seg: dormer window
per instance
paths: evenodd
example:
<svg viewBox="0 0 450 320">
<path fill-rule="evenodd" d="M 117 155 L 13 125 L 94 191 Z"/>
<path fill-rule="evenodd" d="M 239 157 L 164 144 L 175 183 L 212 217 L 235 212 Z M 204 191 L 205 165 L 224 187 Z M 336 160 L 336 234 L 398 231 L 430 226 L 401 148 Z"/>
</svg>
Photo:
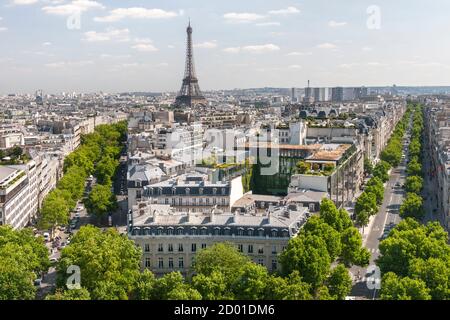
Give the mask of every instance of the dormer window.
<svg viewBox="0 0 450 320">
<path fill-rule="evenodd" d="M 226 189 L 224 188 L 221 189 L 222 195 L 225 195 L 226 193 Z"/>
<path fill-rule="evenodd" d="M 176 193 L 176 188 L 174 188 L 176 187 L 172 188 L 172 195 L 175 195 Z"/>
<path fill-rule="evenodd" d="M 190 189 L 188 188 L 185 189 L 186 195 L 189 195 L 190 193 Z"/>
<path fill-rule="evenodd" d="M 203 188 L 200 188 L 199 190 L 199 194 L 202 195 L 203 193 Z"/>
<path fill-rule="evenodd" d="M 217 192 L 217 188 L 213 188 L 213 193 L 215 196 Z"/>
</svg>

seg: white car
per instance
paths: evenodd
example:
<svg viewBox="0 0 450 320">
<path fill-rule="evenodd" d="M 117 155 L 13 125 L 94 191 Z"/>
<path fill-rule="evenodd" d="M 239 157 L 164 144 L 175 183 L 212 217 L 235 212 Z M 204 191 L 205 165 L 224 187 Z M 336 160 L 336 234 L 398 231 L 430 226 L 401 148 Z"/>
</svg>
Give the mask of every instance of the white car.
<svg viewBox="0 0 450 320">
<path fill-rule="evenodd" d="M 50 239 L 50 234 L 46 232 L 46 233 L 43 234 L 43 236 L 45 240 L 45 241 L 49 241 Z"/>
</svg>

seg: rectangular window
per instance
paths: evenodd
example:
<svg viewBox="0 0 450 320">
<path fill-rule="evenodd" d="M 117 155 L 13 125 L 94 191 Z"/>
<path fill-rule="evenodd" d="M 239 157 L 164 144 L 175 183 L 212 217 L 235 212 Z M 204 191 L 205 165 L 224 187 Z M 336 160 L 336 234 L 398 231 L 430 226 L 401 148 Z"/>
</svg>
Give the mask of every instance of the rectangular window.
<svg viewBox="0 0 450 320">
<path fill-rule="evenodd" d="M 242 253 L 243 251 L 243 245 L 242 244 L 238 244 L 238 251 Z"/>
<path fill-rule="evenodd" d="M 150 258 L 146 257 L 148 258 L 145 258 L 145 268 L 150 268 L 151 266 L 151 262 Z"/>
<path fill-rule="evenodd" d="M 274 244 L 274 246 L 272 246 L 272 254 L 277 254 L 277 248 Z"/>
<path fill-rule="evenodd" d="M 158 265 L 159 269 L 163 269 L 164 267 L 164 265 L 163 258 L 159 258 L 158 261 Z"/>
<path fill-rule="evenodd" d="M 196 243 L 192 243 L 191 246 L 191 250 L 192 252 L 196 252 L 197 246 L 196 248 Z"/>
<path fill-rule="evenodd" d="M 181 242 L 178 246 L 178 252 L 183 252 L 184 250 L 183 244 Z"/>
<path fill-rule="evenodd" d="M 163 252 L 164 251 L 163 248 L 163 244 L 158 244 L 158 252 Z"/>
<path fill-rule="evenodd" d="M 264 250 L 263 247 L 259 247 L 258 252 L 258 254 L 264 254 Z"/>
<path fill-rule="evenodd" d="M 258 259 L 258 264 L 264 266 L 264 259 Z"/>
<path fill-rule="evenodd" d="M 272 260 L 272 269 L 274 272 L 277 268 L 277 260 Z"/>
<path fill-rule="evenodd" d="M 150 252 L 150 244 L 146 243 L 144 246 L 144 252 Z"/>
<path fill-rule="evenodd" d="M 202 249 L 204 249 L 208 246 L 204 243 L 201 245 Z"/>
<path fill-rule="evenodd" d="M 184 261 L 183 257 L 180 257 L 178 263 L 179 261 L 179 268 L 182 269 L 184 268 Z"/>
<path fill-rule="evenodd" d="M 173 244 L 169 244 L 168 246 L 168 250 L 169 252 L 173 252 Z"/>
<path fill-rule="evenodd" d="M 248 245 L 248 253 L 253 253 L 253 245 Z"/>
<path fill-rule="evenodd" d="M 169 269 L 173 269 L 173 258 L 169 258 Z"/>
</svg>

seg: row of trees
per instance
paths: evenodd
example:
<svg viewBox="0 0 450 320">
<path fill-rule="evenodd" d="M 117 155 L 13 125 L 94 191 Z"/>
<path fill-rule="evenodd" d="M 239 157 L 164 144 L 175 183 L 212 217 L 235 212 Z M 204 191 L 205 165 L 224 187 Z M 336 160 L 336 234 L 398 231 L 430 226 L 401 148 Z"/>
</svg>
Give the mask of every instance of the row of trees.
<svg viewBox="0 0 450 320">
<path fill-rule="evenodd" d="M 36 288 L 33 282 L 39 277 L 41 273 L 47 271 L 50 265 L 48 257 L 48 251 L 41 237 L 36 238 L 30 229 L 24 229 L 17 231 L 8 226 L 0 226 L 0 300 L 28 300 L 35 299 L 36 293 Z"/>
<path fill-rule="evenodd" d="M 280 255 L 281 272 L 273 274 L 269 273 L 265 266 L 258 265 L 241 253 L 230 243 L 218 243 L 197 253 L 193 264 L 194 277 L 186 279 L 178 272 L 172 272 L 158 279 L 149 271 L 140 272 L 141 249 L 125 236 L 119 234 L 113 229 L 103 231 L 92 226 L 82 227 L 62 253 L 57 269 L 58 273 L 58 288 L 55 294 L 46 297 L 49 299 L 108 299 L 149 299 L 153 300 L 180 299 L 197 300 L 234 299 L 255 300 L 272 299 L 279 300 L 344 299 L 351 290 L 352 280 L 346 268 L 354 264 L 367 266 L 369 259 L 369 252 L 362 247 L 362 239 L 357 229 L 353 227 L 347 212 L 343 210 L 338 210 L 332 201 L 325 198 L 322 202 L 320 215 L 310 218 L 298 236 L 290 240 L 287 249 Z M 65 273 L 70 265 L 80 266 L 81 287 L 76 290 L 67 290 L 65 285 L 70 274 Z"/>
<path fill-rule="evenodd" d="M 395 228 L 391 232 L 388 238 L 380 243 L 380 256 L 377 262 L 382 274 L 381 299 L 390 300 L 446 300 L 450 299 L 450 247 L 448 243 L 448 235 L 437 221 L 424 225 L 411 218 L 406 218 Z"/>
<path fill-rule="evenodd" d="M 422 148 L 421 138 L 424 127 L 423 122 L 423 114 L 420 105 L 414 105 L 413 110 L 413 123 L 411 133 L 411 139 L 409 147 L 409 161 L 406 172 L 408 176 L 405 185 L 406 191 L 408 192 L 405 200 L 400 208 L 400 214 L 403 218 L 410 217 L 420 220 L 424 217 L 423 200 L 421 196 L 421 192 L 423 187 L 422 158 L 421 152 Z"/>
<path fill-rule="evenodd" d="M 402 157 L 402 141 L 406 131 L 411 115 L 412 110 L 412 106 L 408 105 L 407 109 L 401 120 L 399 121 L 386 146 L 380 155 L 380 159 L 389 163 L 392 167 L 396 167 L 400 164 Z"/>
<path fill-rule="evenodd" d="M 67 156 L 64 162 L 64 175 L 59 181 L 57 186 L 45 199 L 42 206 L 39 227 L 43 229 L 53 228 L 57 225 L 66 225 L 70 216 L 70 211 L 74 209 L 78 200 L 82 198 L 84 192 L 86 179 L 92 174 L 96 176 L 99 184 L 95 186 L 89 196 L 87 203 L 87 207 L 90 212 L 96 214 L 101 215 L 114 207 L 115 201 L 113 194 L 111 190 L 112 178 L 119 164 L 118 160 L 121 150 L 121 142 L 126 139 L 126 135 L 127 125 L 125 121 L 120 123 L 109 125 L 101 125 L 96 128 L 94 133 L 82 136 L 81 140 L 81 145 L 78 149 Z"/>
<path fill-rule="evenodd" d="M 369 159 L 364 159 L 364 169 L 367 174 L 372 174 L 372 178 L 368 182 L 364 191 L 358 198 L 355 205 L 355 214 L 356 224 L 361 227 L 367 226 L 371 216 L 377 214 L 380 205 L 382 204 L 384 196 L 384 183 L 388 181 L 389 177 L 388 173 L 391 168 L 399 165 L 402 155 L 402 141 L 413 109 L 409 106 L 403 117 L 398 123 L 393 133 L 381 155 L 381 161 L 374 167 Z"/>
<path fill-rule="evenodd" d="M 400 215 L 405 218 L 389 235 L 380 245 L 380 258 L 376 261 L 383 275 L 382 279 L 381 298 L 388 300 L 450 300 L 450 247 L 448 243 L 448 235 L 437 221 L 422 226 L 418 221 L 424 217 L 423 200 L 420 194 L 423 186 L 422 159 L 422 145 L 421 141 L 423 130 L 423 115 L 421 105 L 412 105 L 413 119 L 413 124 L 411 132 L 411 141 L 409 147 L 409 163 L 407 167 L 407 177 L 405 187 L 408 193 L 400 209 Z"/>
</svg>

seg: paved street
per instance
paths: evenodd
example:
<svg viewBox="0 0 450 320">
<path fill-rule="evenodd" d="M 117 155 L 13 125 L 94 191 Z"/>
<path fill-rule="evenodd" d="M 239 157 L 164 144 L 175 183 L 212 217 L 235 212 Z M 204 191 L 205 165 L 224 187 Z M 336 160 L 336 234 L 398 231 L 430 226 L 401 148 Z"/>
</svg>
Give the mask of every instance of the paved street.
<svg viewBox="0 0 450 320">
<path fill-rule="evenodd" d="M 370 224 L 366 229 L 363 238 L 363 244 L 369 251 L 371 255 L 369 267 L 363 268 L 355 266 L 350 269 L 354 280 L 354 285 L 350 295 L 363 299 L 373 299 L 378 297 L 379 292 L 375 289 L 369 289 L 367 285 L 368 278 L 374 277 L 375 273 L 374 268 L 375 262 L 379 255 L 379 243 L 388 233 L 394 226 L 400 222 L 399 209 L 402 203 L 406 193 L 402 187 L 405 182 L 406 176 L 406 172 L 407 158 L 404 158 L 399 166 L 391 170 L 389 181 L 385 184 L 384 201 L 380 207 L 379 212 L 376 216 L 372 217 Z M 404 147 L 407 146 L 406 140 L 404 138 Z"/>
</svg>

